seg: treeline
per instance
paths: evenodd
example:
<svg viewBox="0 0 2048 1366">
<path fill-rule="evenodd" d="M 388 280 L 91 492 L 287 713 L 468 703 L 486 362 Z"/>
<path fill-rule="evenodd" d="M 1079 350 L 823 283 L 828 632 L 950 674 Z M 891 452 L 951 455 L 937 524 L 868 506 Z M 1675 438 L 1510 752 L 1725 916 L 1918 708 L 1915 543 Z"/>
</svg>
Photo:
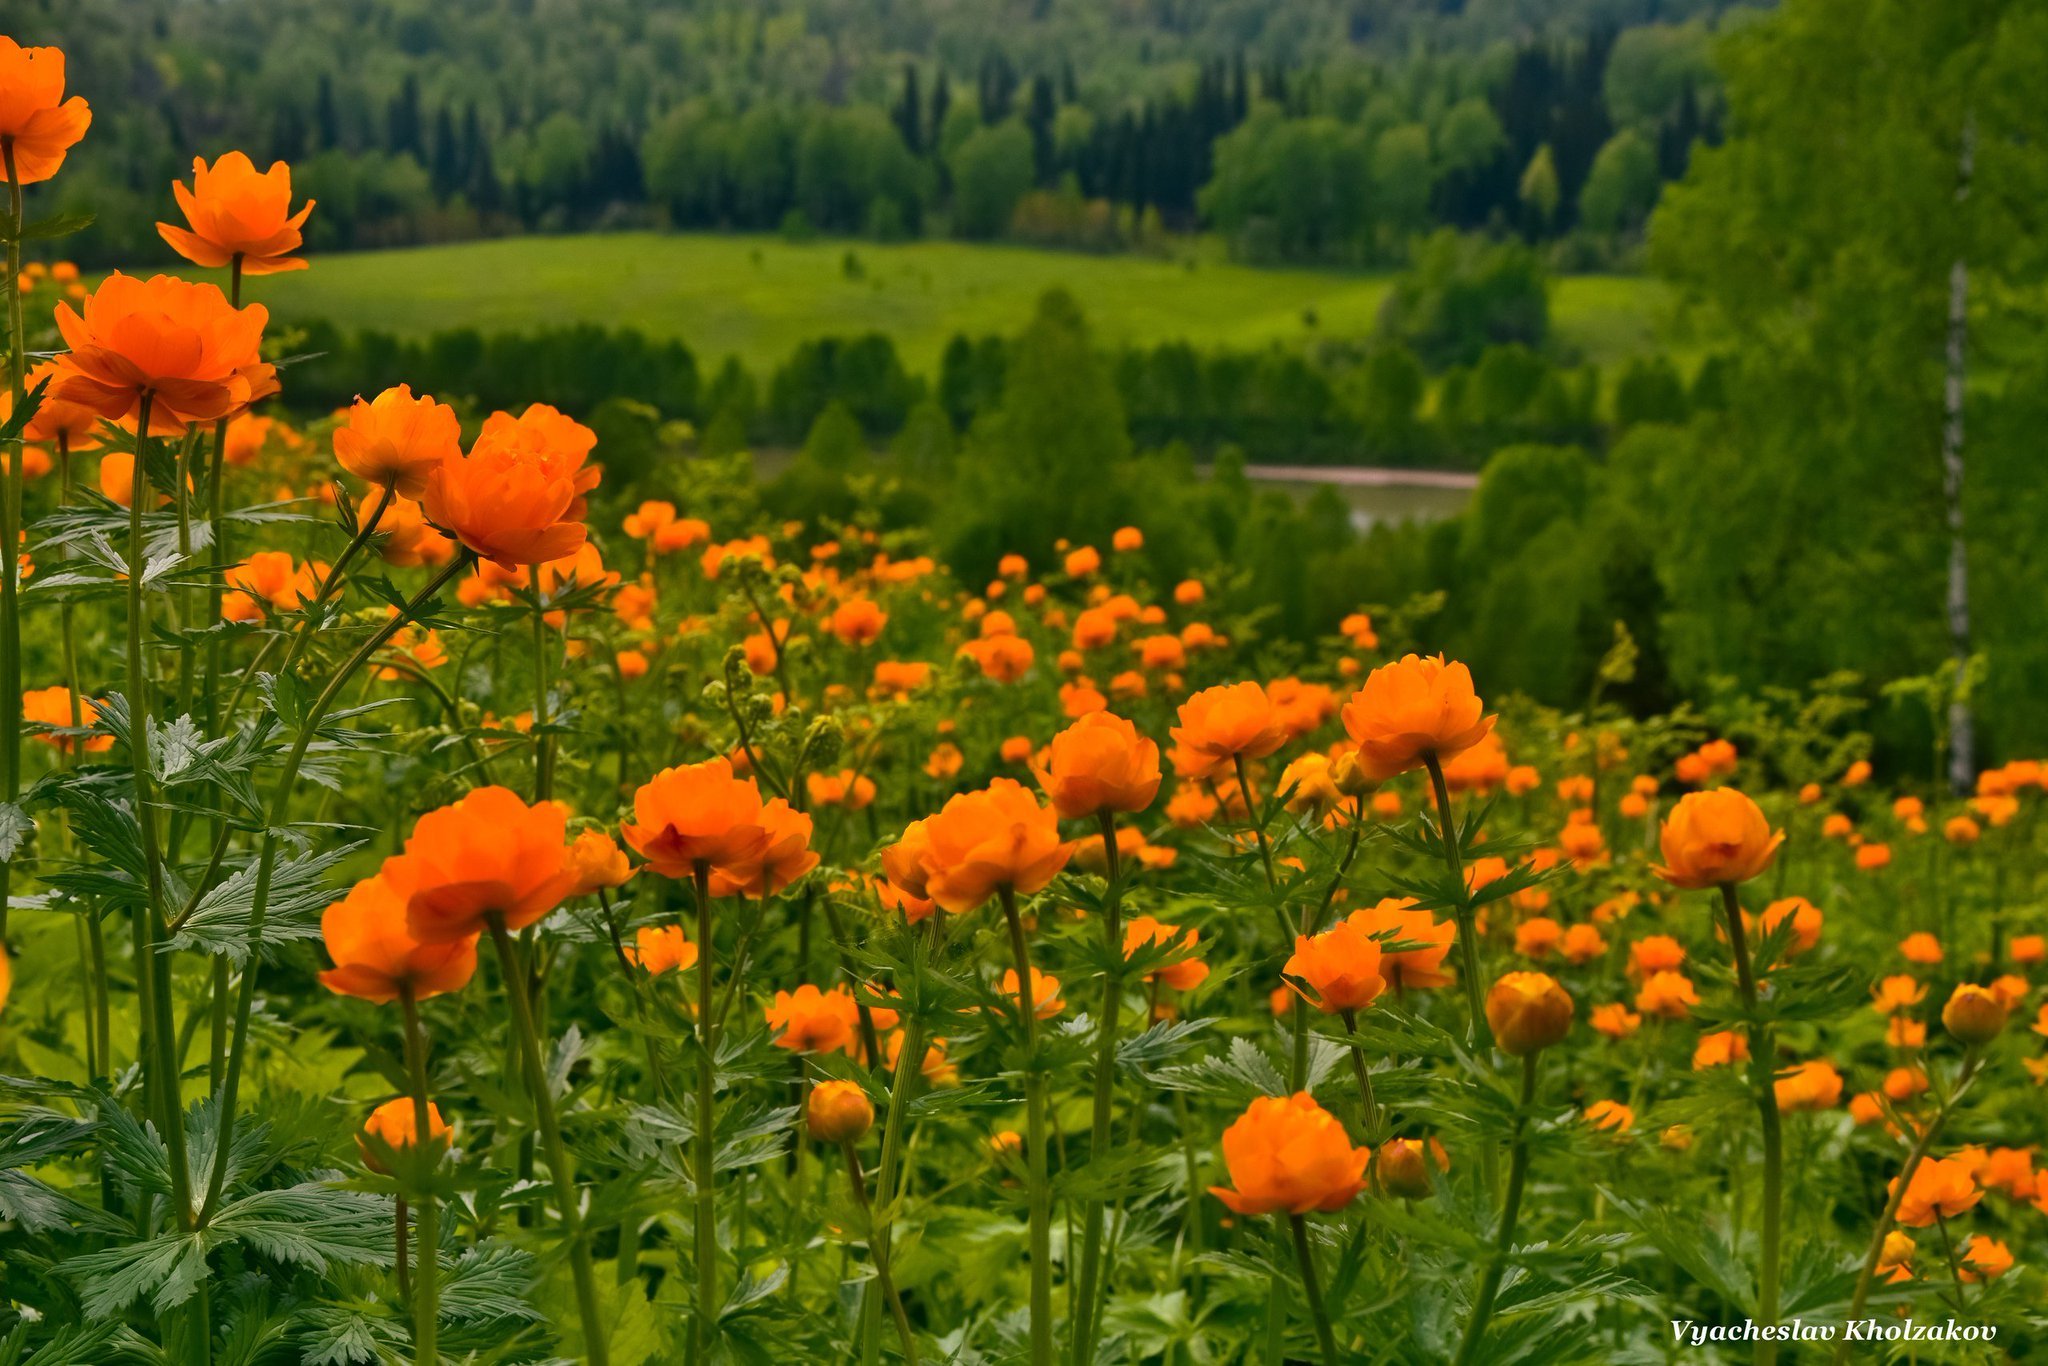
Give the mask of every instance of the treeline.
<svg viewBox="0 0 2048 1366">
<path fill-rule="evenodd" d="M 179 3 L 162 0 L 39 0 L 21 36 L 69 49 L 72 85 L 93 101 L 101 124 L 58 190 L 66 206 L 99 213 L 76 249 L 87 262 L 135 262 L 162 254 L 148 227 L 194 149 L 287 160 L 319 206 L 308 231 L 316 250 L 622 225 L 1025 240 L 1095 250 L 1142 246 L 1169 232 L 1216 228 L 1248 259 L 1382 262 L 1399 258 L 1415 236 L 1440 225 L 1564 244 L 1576 265 L 1625 257 L 1661 184 L 1682 174 L 1693 145 L 1719 139 L 1721 97 L 1708 60 L 1709 20 L 1601 28 L 1390 56 L 1371 23 L 1312 53 L 1268 35 L 1207 52 L 1138 35 L 1129 45 L 1037 42 L 1061 20 L 990 30 L 984 43 L 897 47 L 908 31 L 853 0 L 711 19 L 626 0 L 574 0 L 546 18 L 519 0 L 473 0 L 421 9 L 375 0 Z M 811 70 L 818 40 L 830 40 L 835 64 Z M 1321 0 L 1287 0 L 1275 10 L 1317 11 Z"/>
</svg>

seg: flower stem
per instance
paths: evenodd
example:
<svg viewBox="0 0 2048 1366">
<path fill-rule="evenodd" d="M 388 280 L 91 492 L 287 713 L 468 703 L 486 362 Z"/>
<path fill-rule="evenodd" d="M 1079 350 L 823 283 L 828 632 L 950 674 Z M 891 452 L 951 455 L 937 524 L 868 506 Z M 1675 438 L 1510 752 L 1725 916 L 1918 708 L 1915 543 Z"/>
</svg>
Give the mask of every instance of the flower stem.
<svg viewBox="0 0 2048 1366">
<path fill-rule="evenodd" d="M 909 1366 L 916 1366 L 919 1360 L 915 1337 L 891 1271 L 887 1244 L 877 1236 L 877 1226 L 857 1151 L 853 1143 L 848 1140 L 842 1146 L 855 1201 L 867 1217 L 870 1249 L 876 1272 L 876 1279 L 888 1303 Z"/>
<path fill-rule="evenodd" d="M 716 1218 L 714 1173 L 715 1155 L 715 1089 L 716 1025 L 712 988 L 714 950 L 708 864 L 698 862 L 693 877 L 699 952 L 697 964 L 699 1050 L 694 1121 L 695 1245 L 697 1287 L 697 1311 L 695 1329 L 695 1361 L 701 1366 L 708 1365 L 718 1304 Z"/>
<path fill-rule="evenodd" d="M 1524 1055 L 1520 1098 L 1514 1123 L 1508 1181 L 1494 1247 L 1475 1298 L 1473 1312 L 1457 1358 L 1458 1366 L 1466 1366 L 1474 1360 L 1491 1318 L 1508 1257 L 1511 1253 L 1527 1176 L 1529 1152 L 1526 1134 L 1529 1112 L 1535 1101 L 1540 1051 Z"/>
<path fill-rule="evenodd" d="M 1781 1231 L 1783 1168 L 1781 1120 L 1776 1097 L 1773 1030 L 1756 1016 L 1758 993 L 1735 883 L 1723 883 L 1720 890 L 1731 955 L 1743 1004 L 1750 1019 L 1748 1031 L 1752 1076 L 1761 1122 L 1763 1157 L 1758 1322 L 1762 1328 L 1777 1323 L 1781 1267 Z M 1770 1366 L 1776 1359 L 1776 1343 L 1760 1337 L 1755 1344 L 1753 1359 L 1757 1366 Z"/>
<path fill-rule="evenodd" d="M 515 1029 L 544 1150 L 556 1190 L 557 1203 L 568 1249 L 583 1334 L 584 1358 L 594 1366 L 608 1366 L 609 1348 L 599 1305 L 589 1249 L 584 1235 L 578 1191 L 559 1127 L 547 1071 L 543 1065 L 528 992 L 528 977 L 501 913 L 487 914 L 486 923 L 495 947 L 507 996 L 513 1008 Z"/>
<path fill-rule="evenodd" d="M 925 1048 L 922 1020 L 914 1014 L 906 1013 L 902 1029 L 901 1045 L 891 1082 L 877 1181 L 885 1212 L 876 1222 L 872 1236 L 879 1258 L 889 1254 L 894 1206 L 898 1193 L 897 1173 L 904 1147 L 908 1095 L 922 1071 Z M 862 1361 L 870 1366 L 879 1360 L 878 1302 L 870 1295 L 864 1306 L 862 1330 Z"/>
<path fill-rule="evenodd" d="M 1097 1026 L 1090 1153 L 1091 1161 L 1104 1161 L 1111 1155 L 1117 1028 L 1123 991 L 1122 973 L 1114 967 L 1105 975 L 1101 1011 Z M 1104 1287 L 1103 1255 L 1105 1203 L 1099 1195 L 1089 1198 L 1084 1213 L 1084 1234 L 1078 1293 L 1070 1324 L 1070 1361 L 1076 1366 L 1091 1362 L 1100 1310 L 1098 1300 Z M 1098 817 L 1105 854 L 1108 883 L 1103 921 L 1106 949 L 1120 965 L 1122 950 L 1120 915 L 1122 872 L 1113 814 L 1105 809 Z"/>
<path fill-rule="evenodd" d="M 1333 1331 L 1323 1299 L 1304 1216 L 1295 1214 L 1289 1216 L 1294 1249 L 1302 1276 L 1305 1297 L 1316 1331 L 1325 1366 L 1338 1366 L 1340 1357 Z"/>
<path fill-rule="evenodd" d="M 1462 984 L 1468 1008 L 1468 1045 L 1477 1047 L 1484 1021 L 1477 943 L 1476 917 L 1471 890 L 1467 883 L 1449 791 L 1440 762 L 1433 753 L 1425 753 L 1424 762 L 1431 779 L 1437 807 L 1439 833 L 1447 870 L 1456 889 L 1458 899 L 1453 908 L 1459 934 Z"/>
<path fill-rule="evenodd" d="M 24 478 L 23 444 L 16 442 L 8 453 L 4 484 L 0 486 L 0 797 L 12 805 L 20 796 L 21 738 L 23 720 L 19 604 L 19 544 Z M 9 344 L 9 380 L 14 413 L 19 415 L 25 403 L 27 358 L 21 292 L 21 231 L 24 213 L 23 190 L 16 173 L 14 138 L 0 138 L 0 164 L 4 164 L 14 229 L 7 244 L 7 281 Z M 0 861 L 0 950 L 5 946 L 13 866 L 13 858 Z"/>
<path fill-rule="evenodd" d="M 1025 1052 L 1025 1084 L 1027 1115 L 1028 1208 L 1030 1261 L 1030 1360 L 1033 1366 L 1049 1366 L 1052 1356 L 1050 1233 L 1046 1097 L 1044 1079 L 1036 1058 L 1036 1013 L 1028 950 L 1013 887 L 1006 884 L 998 889 L 1007 921 L 1018 981 L 1019 1017 Z"/>
<path fill-rule="evenodd" d="M 458 554 L 341 666 L 310 706 L 283 767 L 272 800 L 253 893 L 249 933 L 251 952 L 243 967 L 225 1073 L 219 1092 L 219 1135 L 207 1193 L 196 1222 L 203 1228 L 219 1205 L 232 1147 L 239 1082 L 245 1063 L 249 1028 L 261 958 L 258 952 L 278 855 L 279 832 L 288 818 L 290 801 L 303 760 L 326 714 L 350 678 L 446 584 L 474 561 L 466 550 Z M 338 560 L 328 583 L 338 583 L 343 564 Z"/>
<path fill-rule="evenodd" d="M 430 1183 L 439 1164 L 440 1151 L 432 1136 L 426 1060 L 427 1044 L 414 991 L 409 984 L 401 988 L 400 998 L 405 1026 L 405 1049 L 412 1094 L 415 1125 L 414 1152 L 419 1164 L 417 1199 L 417 1270 L 412 1293 L 415 1357 L 418 1366 L 436 1366 L 439 1360 L 437 1348 L 438 1318 L 438 1204 Z"/>
</svg>

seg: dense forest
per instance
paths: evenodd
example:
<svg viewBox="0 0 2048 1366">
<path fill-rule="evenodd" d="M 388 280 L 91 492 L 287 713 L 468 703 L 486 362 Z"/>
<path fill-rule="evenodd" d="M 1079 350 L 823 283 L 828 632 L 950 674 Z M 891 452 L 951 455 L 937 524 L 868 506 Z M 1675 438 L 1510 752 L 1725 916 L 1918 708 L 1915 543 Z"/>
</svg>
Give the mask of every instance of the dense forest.
<svg viewBox="0 0 2048 1366">
<path fill-rule="evenodd" d="M 771 5 L 650 5 L 638 0 L 460 0 L 432 5 L 345 0 L 14 0 L 18 26 L 68 50 L 74 86 L 94 101 L 104 123 L 62 188 L 68 203 L 94 206 L 100 221 L 76 246 L 82 259 L 107 262 L 156 256 L 151 207 L 194 147 L 233 146 L 287 161 L 322 207 L 310 230 L 316 247 L 376 246 L 510 232 L 628 224 L 904 236 L 1005 237 L 1095 250 L 1148 245 L 1165 234 L 1213 226 L 1247 259 L 1387 263 L 1429 228 L 1487 229 L 1558 244 L 1565 265 L 1626 260 L 1661 185 L 1683 174 L 1693 145 L 1721 137 L 1723 99 L 1707 55 L 1712 36 L 1755 13 L 1719 0 L 1585 0 L 1440 6 L 1413 0 L 1184 0 L 1125 6 L 1046 0 L 994 6 L 807 0 Z"/>
</svg>

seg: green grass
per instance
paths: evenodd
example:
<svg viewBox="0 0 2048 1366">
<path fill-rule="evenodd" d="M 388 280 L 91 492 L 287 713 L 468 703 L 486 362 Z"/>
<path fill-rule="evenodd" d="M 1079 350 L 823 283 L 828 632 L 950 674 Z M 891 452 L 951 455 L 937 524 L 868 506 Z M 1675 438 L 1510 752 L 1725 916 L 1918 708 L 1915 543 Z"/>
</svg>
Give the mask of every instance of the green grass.
<svg viewBox="0 0 2048 1366">
<path fill-rule="evenodd" d="M 589 321 L 682 338 L 709 364 L 731 353 L 760 370 L 780 364 L 803 339 L 880 330 L 891 335 L 911 368 L 931 370 L 950 336 L 1015 332 L 1045 289 L 1061 285 L 1074 293 L 1105 343 L 1149 343 L 1179 339 L 1204 347 L 1294 343 L 1322 335 L 1355 336 L 1370 330 L 1389 285 L 1389 276 L 1329 271 L 1255 269 L 1230 263 L 1210 244 L 1191 249 L 1182 257 L 1096 256 L 1019 247 L 927 242 L 892 245 L 841 241 L 794 244 L 773 236 L 634 234 L 515 239 L 316 257 L 310 270 L 253 281 L 250 292 L 283 321 L 324 318 L 346 327 L 377 327 L 410 336 L 465 324 L 489 330 L 524 330 L 552 322 Z M 1652 346 L 1668 307 L 1662 285 L 1632 277 L 1590 276 L 1561 279 L 1552 298 L 1559 340 L 1603 364 Z"/>
</svg>

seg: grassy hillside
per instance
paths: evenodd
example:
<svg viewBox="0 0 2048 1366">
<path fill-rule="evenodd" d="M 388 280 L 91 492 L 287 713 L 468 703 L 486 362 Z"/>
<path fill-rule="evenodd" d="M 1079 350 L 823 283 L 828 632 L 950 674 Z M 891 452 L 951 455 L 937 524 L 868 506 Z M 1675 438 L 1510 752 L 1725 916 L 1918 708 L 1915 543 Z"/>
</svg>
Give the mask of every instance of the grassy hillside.
<svg viewBox="0 0 2048 1366">
<path fill-rule="evenodd" d="M 1371 327 L 1388 284 L 1387 277 L 1311 270 L 1260 270 L 1232 264 L 1212 248 L 1174 260 L 1140 256 L 1094 256 L 1015 247 L 936 242 L 884 245 L 862 242 L 791 243 L 775 236 L 618 234 L 514 239 L 319 257 L 308 272 L 254 281 L 250 292 L 284 321 L 324 317 L 341 325 L 413 334 L 468 324 L 488 330 L 527 330 L 546 320 L 595 322 L 682 337 L 708 362 L 736 353 L 751 366 L 772 367 L 805 338 L 880 330 L 892 335 L 909 366 L 931 368 L 951 335 L 1014 332 L 1043 290 L 1063 285 L 1078 297 L 1104 341 L 1149 343 L 1180 338 L 1201 346 L 1250 346 L 1364 332 Z M 1627 276 L 1566 278 L 1554 289 L 1553 311 L 1560 340 L 1604 363 L 1643 349 L 1655 339 L 1669 306 L 1661 285 Z"/>
</svg>

